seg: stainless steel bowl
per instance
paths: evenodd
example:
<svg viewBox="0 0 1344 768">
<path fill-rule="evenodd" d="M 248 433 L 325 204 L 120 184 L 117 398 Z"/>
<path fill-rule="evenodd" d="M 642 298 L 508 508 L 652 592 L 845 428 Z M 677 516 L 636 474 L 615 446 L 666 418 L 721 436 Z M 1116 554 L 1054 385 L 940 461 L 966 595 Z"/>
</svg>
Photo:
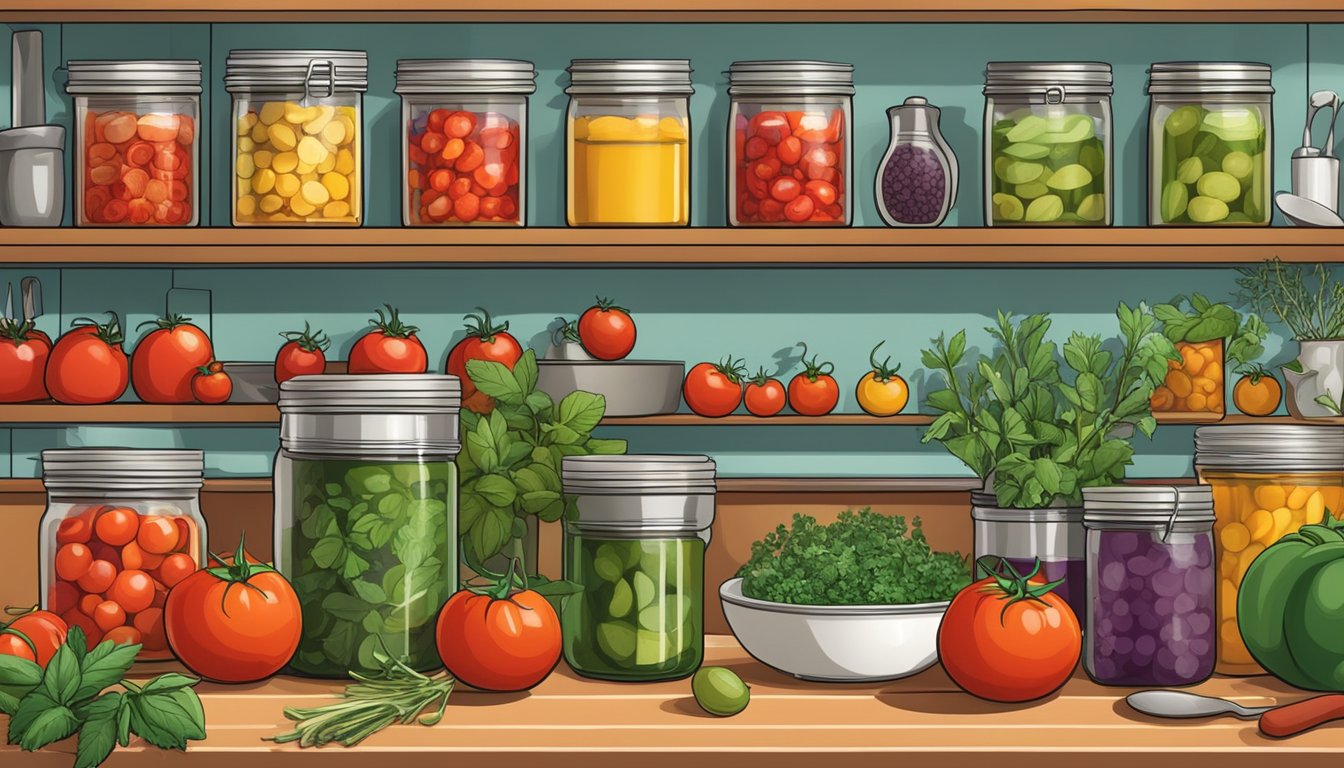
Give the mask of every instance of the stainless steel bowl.
<svg viewBox="0 0 1344 768">
<path fill-rule="evenodd" d="M 679 406 L 682 381 L 685 375 L 685 362 L 663 361 L 616 361 L 538 360 L 538 388 L 558 401 L 571 392 L 579 390 L 602 395 L 606 398 L 606 417 L 648 416 L 675 413 Z"/>
<path fill-rule="evenodd" d="M 224 370 L 230 377 L 233 387 L 228 403 L 277 403 L 279 395 L 279 388 L 274 378 L 274 364 L 267 362 L 223 362 Z"/>
</svg>

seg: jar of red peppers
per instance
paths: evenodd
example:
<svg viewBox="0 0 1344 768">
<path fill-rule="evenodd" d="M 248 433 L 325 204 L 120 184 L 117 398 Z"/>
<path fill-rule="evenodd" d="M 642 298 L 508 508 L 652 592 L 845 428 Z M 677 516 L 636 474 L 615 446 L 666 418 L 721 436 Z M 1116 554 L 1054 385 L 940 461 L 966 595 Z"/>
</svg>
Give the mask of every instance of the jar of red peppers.
<svg viewBox="0 0 1344 768">
<path fill-rule="evenodd" d="M 516 226 L 525 225 L 525 145 L 528 95 L 535 91 L 535 72 L 531 62 L 500 59 L 446 59 L 442 60 L 402 60 L 397 62 L 395 91 L 402 96 L 403 138 L 403 225 L 410 226 L 495 225 Z"/>
<path fill-rule="evenodd" d="M 134 60 L 126 61 L 69 61 L 66 90 L 74 97 L 75 127 L 75 223 L 81 226 L 193 226 L 198 223 L 199 193 L 196 175 L 199 158 L 197 136 L 200 111 L 201 63 L 189 60 Z"/>
<path fill-rule="evenodd" d="M 731 64 L 729 74 L 731 100 L 728 145 L 728 221 L 735 226 L 848 226 L 853 217 L 850 177 L 852 162 L 851 115 L 853 88 L 853 65 L 818 61 L 742 61 Z"/>
<path fill-rule="evenodd" d="M 42 608 L 60 614 L 69 625 L 82 627 L 91 646 L 103 640 L 142 644 L 139 660 L 171 660 L 163 623 L 163 608 L 168 590 L 202 566 L 206 552 L 206 527 L 198 505 L 203 473 L 203 452 L 190 450 L 141 450 L 117 448 L 50 449 L 42 452 L 43 481 L 47 491 L 47 507 L 40 525 L 39 555 Z"/>
</svg>

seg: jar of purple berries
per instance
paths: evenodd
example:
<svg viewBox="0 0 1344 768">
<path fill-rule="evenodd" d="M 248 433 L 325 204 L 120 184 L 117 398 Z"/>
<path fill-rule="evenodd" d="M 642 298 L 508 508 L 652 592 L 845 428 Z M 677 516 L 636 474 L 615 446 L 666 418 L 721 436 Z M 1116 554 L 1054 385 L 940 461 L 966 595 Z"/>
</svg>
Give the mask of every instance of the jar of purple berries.
<svg viewBox="0 0 1344 768">
<path fill-rule="evenodd" d="M 889 226 L 930 227 L 941 224 L 949 212 L 956 196 L 958 177 L 956 158 L 944 139 L 939 128 L 940 110 L 922 97 L 912 95 L 901 105 L 889 108 L 887 112 L 891 125 L 890 145 L 879 166 L 875 182 L 877 205 L 881 217 Z"/>
<path fill-rule="evenodd" d="M 1083 661 L 1090 678 L 1101 684 L 1123 686 L 1179 686 L 1197 684 L 1211 677 L 1215 662 L 1215 572 L 1212 531 L 1214 519 L 1211 489 L 1206 486 L 1120 486 L 1084 489 L 1084 524 L 1087 529 L 1088 600 Z"/>
</svg>

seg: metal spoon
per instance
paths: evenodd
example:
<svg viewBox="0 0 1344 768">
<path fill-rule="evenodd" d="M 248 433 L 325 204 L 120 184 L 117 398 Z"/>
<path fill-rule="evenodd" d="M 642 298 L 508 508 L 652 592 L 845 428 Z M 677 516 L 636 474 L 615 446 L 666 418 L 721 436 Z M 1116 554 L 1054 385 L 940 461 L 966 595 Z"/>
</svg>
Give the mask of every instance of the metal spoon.
<svg viewBox="0 0 1344 768">
<path fill-rule="evenodd" d="M 1312 147 L 1311 128 L 1314 118 L 1319 110 L 1331 105 L 1337 97 L 1333 91 L 1321 90 L 1312 93 L 1309 100 L 1302 144 L 1303 147 Z"/>
<path fill-rule="evenodd" d="M 1344 221 L 1332 210 L 1311 199 L 1285 192 L 1280 192 L 1275 195 L 1275 203 L 1291 223 L 1297 226 L 1310 227 L 1339 227 L 1344 226 Z"/>
<path fill-rule="evenodd" d="M 1168 718 L 1196 718 L 1228 715 L 1247 720 L 1258 718 L 1262 714 L 1275 708 L 1274 706 L 1246 707 L 1229 700 L 1173 690 L 1148 690 L 1130 694 L 1125 700 L 1133 709 L 1150 716 Z"/>
<path fill-rule="evenodd" d="M 1331 105 L 1332 111 L 1332 116 L 1329 130 L 1322 151 L 1322 156 L 1327 157 L 1334 157 L 1334 135 L 1335 125 L 1338 118 L 1341 105 L 1341 100 L 1339 95 L 1334 92 L 1329 92 L 1333 97 Z"/>
</svg>

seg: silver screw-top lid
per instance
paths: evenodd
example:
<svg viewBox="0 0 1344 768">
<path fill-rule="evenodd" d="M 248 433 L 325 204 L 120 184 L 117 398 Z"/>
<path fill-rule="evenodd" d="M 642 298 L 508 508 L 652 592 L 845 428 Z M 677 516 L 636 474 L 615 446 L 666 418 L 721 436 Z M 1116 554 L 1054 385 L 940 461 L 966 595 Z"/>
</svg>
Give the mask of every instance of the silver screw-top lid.
<svg viewBox="0 0 1344 768">
<path fill-rule="evenodd" d="M 534 66 L 530 61 L 478 58 L 474 59 L 404 59 L 397 62 L 395 74 L 396 82 L 394 91 L 399 94 L 530 94 L 536 91 Z"/>
<path fill-rule="evenodd" d="M 689 95 L 694 92 L 690 76 L 692 71 L 689 59 L 574 59 L 568 69 L 571 83 L 565 92 L 571 95 L 617 94 L 632 95 Z"/>
<path fill-rule="evenodd" d="M 365 51 L 312 49 L 302 50 L 231 50 L 226 62 L 225 87 L 228 92 L 302 93 L 318 97 L 330 96 L 337 92 L 365 92 L 368 86 L 368 57 Z"/>
<path fill-rule="evenodd" d="M 578 516 L 569 523 L 578 530 L 630 536 L 697 534 L 708 543 L 708 531 L 714 520 L 715 462 L 707 456 L 687 455 L 603 455 L 567 457 L 562 460 L 562 481 L 565 494 L 578 496 Z"/>
<path fill-rule="evenodd" d="M 138 490 L 172 490 L 197 491 L 203 485 L 204 453 L 199 450 L 104 448 L 45 449 L 41 454 L 44 486 L 49 490 L 69 489 L 133 491 Z"/>
<path fill-rule="evenodd" d="M 1272 79 L 1272 69 L 1268 64 L 1249 62 L 1163 62 L 1150 65 L 1147 92 L 1151 94 L 1273 94 Z"/>
<path fill-rule="evenodd" d="M 70 60 L 67 64 L 68 77 L 65 90 L 73 95 L 124 94 L 147 95 L 191 95 L 201 93 L 202 64 L 195 60 Z"/>
<path fill-rule="evenodd" d="M 1195 463 L 1199 468 L 1254 473 L 1293 472 L 1344 472 L 1344 426 L 1265 424 L 1261 425 L 1232 425 L 1199 427 L 1195 433 Z"/>
<path fill-rule="evenodd" d="M 731 96 L 772 95 L 854 95 L 853 64 L 808 60 L 774 60 L 770 61 L 738 61 L 731 64 L 728 74 L 729 82 L 728 92 Z"/>
<path fill-rule="evenodd" d="M 278 405 L 282 414 L 317 413 L 458 413 L 461 396 L 461 383 L 457 377 L 448 375 L 387 374 L 383 375 L 321 375 L 297 377 L 281 383 Z"/>
<path fill-rule="evenodd" d="M 1084 503 L 1084 524 L 1093 527 L 1104 527 L 1115 524 L 1132 524 L 1155 525 L 1167 528 L 1180 523 L 1213 524 L 1214 518 L 1212 492 L 1209 486 L 1123 485 L 1119 486 L 1083 489 Z"/>
<path fill-rule="evenodd" d="M 986 69 L 984 95 L 1010 94 L 1027 95 L 1039 95 L 1052 103 L 1066 100 L 1070 95 L 1109 96 L 1114 90 L 1111 64 L 1099 62 L 989 62 Z M 1058 95 L 1058 100 L 1052 99 L 1052 95 Z"/>
<path fill-rule="evenodd" d="M 281 383 L 278 406 L 281 413 L 280 446 L 290 453 L 319 456 L 398 457 L 425 455 L 452 457 L 460 450 L 458 431 L 461 388 L 459 379 L 450 375 L 318 375 L 297 377 Z"/>
</svg>

